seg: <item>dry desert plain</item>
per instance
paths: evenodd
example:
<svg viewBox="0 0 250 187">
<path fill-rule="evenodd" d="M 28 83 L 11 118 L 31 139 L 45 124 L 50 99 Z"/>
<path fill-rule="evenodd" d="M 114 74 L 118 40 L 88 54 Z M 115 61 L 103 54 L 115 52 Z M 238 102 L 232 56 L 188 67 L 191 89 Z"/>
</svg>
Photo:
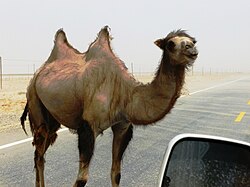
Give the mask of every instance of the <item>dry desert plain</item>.
<svg viewBox="0 0 250 187">
<path fill-rule="evenodd" d="M 19 119 L 23 111 L 26 101 L 26 89 L 32 76 L 12 76 L 10 77 L 3 77 L 2 84 L 2 89 L 0 89 L 0 137 L 7 133 L 9 134 L 17 130 L 20 131 L 21 127 Z M 222 83 L 228 80 L 233 80 L 241 77 L 245 74 L 239 73 L 207 73 L 203 74 L 195 73 L 193 74 L 189 73 L 186 77 L 186 82 L 182 91 L 184 95 L 188 95 L 188 94 L 198 90 L 202 89 Z M 135 77 L 138 80 L 144 83 L 150 82 L 153 77 L 153 73 L 141 74 L 136 74 Z"/>
</svg>

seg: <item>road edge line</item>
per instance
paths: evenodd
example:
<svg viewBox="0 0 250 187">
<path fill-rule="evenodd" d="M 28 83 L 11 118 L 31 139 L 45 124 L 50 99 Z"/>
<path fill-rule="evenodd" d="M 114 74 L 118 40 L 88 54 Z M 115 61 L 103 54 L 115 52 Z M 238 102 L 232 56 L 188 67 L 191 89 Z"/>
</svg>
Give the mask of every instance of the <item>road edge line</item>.
<svg viewBox="0 0 250 187">
<path fill-rule="evenodd" d="M 21 140 L 6 144 L 2 145 L 0 145 L 0 150 L 2 150 L 13 146 L 25 143 L 33 140 L 33 137 L 29 137 L 31 138 L 28 138 Z M 66 130 L 68 130 L 68 128 L 63 128 L 59 130 L 58 131 L 58 132 L 62 132 Z"/>
</svg>

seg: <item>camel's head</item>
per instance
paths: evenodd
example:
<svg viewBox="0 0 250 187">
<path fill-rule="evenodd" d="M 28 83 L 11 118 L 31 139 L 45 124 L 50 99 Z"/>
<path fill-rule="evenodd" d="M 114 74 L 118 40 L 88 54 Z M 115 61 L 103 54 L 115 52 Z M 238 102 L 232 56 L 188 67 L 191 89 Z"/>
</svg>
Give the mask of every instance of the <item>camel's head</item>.
<svg viewBox="0 0 250 187">
<path fill-rule="evenodd" d="M 174 65 L 180 65 L 178 64 L 185 65 L 192 65 L 193 63 L 196 59 L 198 55 L 198 50 L 197 50 L 195 45 L 196 41 L 195 38 L 192 37 L 185 33 L 186 32 L 182 30 L 178 30 L 172 32 L 168 34 L 166 38 L 156 40 L 154 43 L 164 51 L 165 54 L 166 52 L 171 60 L 169 61 Z"/>
</svg>

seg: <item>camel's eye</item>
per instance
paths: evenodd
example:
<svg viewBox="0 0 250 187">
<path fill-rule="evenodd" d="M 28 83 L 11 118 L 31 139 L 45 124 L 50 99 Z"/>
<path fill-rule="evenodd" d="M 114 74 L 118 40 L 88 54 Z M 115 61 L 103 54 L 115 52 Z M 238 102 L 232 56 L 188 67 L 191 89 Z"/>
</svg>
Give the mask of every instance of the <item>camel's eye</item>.
<svg viewBox="0 0 250 187">
<path fill-rule="evenodd" d="M 194 39 L 193 44 L 196 44 L 197 41 L 195 40 Z"/>
</svg>

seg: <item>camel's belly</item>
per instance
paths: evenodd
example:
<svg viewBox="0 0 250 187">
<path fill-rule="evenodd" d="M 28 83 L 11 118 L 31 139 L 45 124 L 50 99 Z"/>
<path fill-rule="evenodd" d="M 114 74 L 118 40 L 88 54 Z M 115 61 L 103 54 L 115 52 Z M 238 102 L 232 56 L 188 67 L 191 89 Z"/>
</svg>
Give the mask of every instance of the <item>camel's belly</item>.
<svg viewBox="0 0 250 187">
<path fill-rule="evenodd" d="M 57 121 L 66 126 L 74 129 L 78 127 L 81 119 L 82 114 L 82 110 L 80 106 L 80 102 L 79 104 L 75 103 L 77 101 L 72 101 L 72 103 L 69 103 L 69 100 L 66 101 L 61 98 L 57 96 L 53 101 L 46 99 L 42 99 L 42 101 L 51 114 L 55 117 Z"/>
<path fill-rule="evenodd" d="M 37 83 L 38 83 L 36 87 L 37 94 L 39 98 L 45 106 L 50 113 L 55 117 L 58 122 L 70 128 L 76 128 L 79 124 L 79 119 L 81 119 L 82 113 L 82 103 L 80 99 L 76 97 L 76 92 L 74 87 L 70 81 L 63 81 L 51 82 L 48 84 L 44 84 L 44 81 L 40 81 L 40 83 L 38 79 Z"/>
</svg>

